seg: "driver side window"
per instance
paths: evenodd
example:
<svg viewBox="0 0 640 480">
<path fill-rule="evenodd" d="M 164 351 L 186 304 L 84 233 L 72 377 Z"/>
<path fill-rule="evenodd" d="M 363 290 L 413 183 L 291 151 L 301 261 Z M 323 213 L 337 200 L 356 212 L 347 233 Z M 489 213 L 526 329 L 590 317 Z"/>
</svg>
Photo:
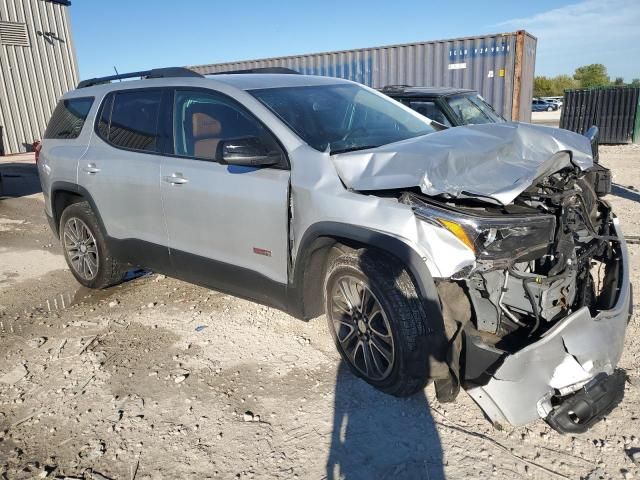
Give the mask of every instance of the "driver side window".
<svg viewBox="0 0 640 480">
<path fill-rule="evenodd" d="M 179 90 L 175 92 L 174 105 L 173 127 L 174 133 L 174 152 L 178 155 L 204 160 L 219 160 L 218 155 L 220 142 L 227 140 L 251 137 L 257 137 L 265 143 L 270 144 L 276 144 L 271 135 L 258 121 L 233 102 L 222 95 L 207 92 Z"/>
</svg>

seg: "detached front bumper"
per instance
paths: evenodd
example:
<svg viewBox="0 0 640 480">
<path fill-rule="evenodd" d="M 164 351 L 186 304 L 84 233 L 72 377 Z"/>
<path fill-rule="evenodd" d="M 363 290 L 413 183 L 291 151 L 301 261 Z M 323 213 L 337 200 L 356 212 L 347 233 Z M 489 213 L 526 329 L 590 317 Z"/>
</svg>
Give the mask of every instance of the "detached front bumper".
<svg viewBox="0 0 640 480">
<path fill-rule="evenodd" d="M 611 377 L 622 354 L 626 328 L 631 314 L 632 298 L 626 243 L 621 241 L 622 276 L 618 284 L 619 294 L 614 308 L 599 313 L 596 317 L 592 317 L 587 307 L 579 309 L 557 324 L 538 341 L 507 357 L 485 385 L 466 389 L 469 394 L 494 423 L 509 423 L 515 426 L 523 425 L 540 418 L 549 419 L 551 424 L 556 417 L 566 424 L 564 413 L 559 411 L 564 401 L 577 403 L 576 397 L 587 398 L 595 417 L 601 416 L 612 408 L 616 402 L 616 390 L 624 387 L 615 377 Z M 575 412 L 565 406 L 566 418 L 574 418 Z M 617 236 L 623 238 L 617 220 L 613 220 Z M 575 431 L 583 431 L 586 425 L 581 424 Z"/>
</svg>

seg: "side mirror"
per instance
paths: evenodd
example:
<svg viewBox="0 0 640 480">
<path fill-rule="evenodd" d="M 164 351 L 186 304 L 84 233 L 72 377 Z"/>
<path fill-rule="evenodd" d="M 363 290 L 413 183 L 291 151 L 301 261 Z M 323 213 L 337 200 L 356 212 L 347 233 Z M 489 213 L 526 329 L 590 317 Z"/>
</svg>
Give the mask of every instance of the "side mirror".
<svg viewBox="0 0 640 480">
<path fill-rule="evenodd" d="M 599 163 L 599 129 L 596 125 L 592 125 L 587 131 L 584 135 L 588 138 L 591 144 L 592 152 L 593 159 L 594 163 Z"/>
<path fill-rule="evenodd" d="M 220 158 L 223 164 L 252 167 L 263 167 L 275 165 L 281 162 L 283 154 L 268 145 L 258 137 L 243 137 L 239 138 L 220 141 Z"/>
<path fill-rule="evenodd" d="M 431 120 L 431 125 L 436 131 L 440 131 L 448 129 L 449 127 L 435 120 Z"/>
</svg>

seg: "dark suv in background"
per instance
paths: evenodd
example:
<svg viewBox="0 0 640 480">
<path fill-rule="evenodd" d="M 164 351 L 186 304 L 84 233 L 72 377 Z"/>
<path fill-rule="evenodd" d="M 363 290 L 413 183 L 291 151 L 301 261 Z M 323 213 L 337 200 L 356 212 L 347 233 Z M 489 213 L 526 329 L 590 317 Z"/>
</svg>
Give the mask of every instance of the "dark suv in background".
<svg viewBox="0 0 640 480">
<path fill-rule="evenodd" d="M 506 122 L 504 118 L 497 113 L 492 106 L 483 99 L 476 91 L 447 87 L 416 87 L 400 85 L 385 86 L 379 91 L 408 106 L 419 113 L 448 127 L 475 124 L 498 123 Z"/>
</svg>

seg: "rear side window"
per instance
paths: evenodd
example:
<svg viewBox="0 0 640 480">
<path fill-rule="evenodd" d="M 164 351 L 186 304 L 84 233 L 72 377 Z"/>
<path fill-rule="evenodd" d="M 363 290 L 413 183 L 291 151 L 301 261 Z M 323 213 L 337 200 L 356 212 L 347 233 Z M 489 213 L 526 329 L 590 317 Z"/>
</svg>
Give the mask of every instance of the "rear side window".
<svg viewBox="0 0 640 480">
<path fill-rule="evenodd" d="M 94 97 L 82 97 L 84 98 L 63 99 L 57 105 L 49 122 L 44 135 L 44 139 L 74 139 L 79 136 L 90 109 L 94 101 Z"/>
<path fill-rule="evenodd" d="M 135 91 L 123 91 L 110 94 L 103 104 L 97 128 L 98 133 L 102 139 L 117 147 L 140 151 L 158 152 L 158 121 L 162 95 L 161 90 L 137 90 Z"/>
</svg>

